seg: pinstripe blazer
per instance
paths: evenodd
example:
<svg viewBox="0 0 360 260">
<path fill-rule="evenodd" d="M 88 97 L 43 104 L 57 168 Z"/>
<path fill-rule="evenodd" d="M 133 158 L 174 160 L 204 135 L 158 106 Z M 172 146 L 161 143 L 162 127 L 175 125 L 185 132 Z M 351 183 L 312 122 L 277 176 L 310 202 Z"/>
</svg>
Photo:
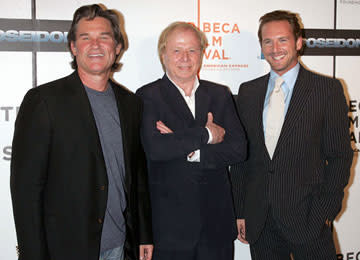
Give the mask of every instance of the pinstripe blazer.
<svg viewBox="0 0 360 260">
<path fill-rule="evenodd" d="M 245 162 L 232 168 L 231 175 L 237 218 L 245 219 L 246 225 L 246 238 L 251 243 L 255 243 L 263 228 L 270 208 L 273 216 L 278 223 L 283 233 L 288 240 L 297 243 L 305 242 L 316 237 L 325 223 L 326 219 L 333 220 L 341 209 L 344 188 L 347 184 L 353 155 L 350 143 L 348 127 L 347 107 L 340 81 L 312 73 L 301 66 L 281 132 L 272 160 L 269 156 L 265 144 L 262 118 L 264 101 L 269 78 L 269 74 L 245 83 L 240 86 L 237 102 L 239 115 L 247 135 L 248 141 L 248 157 Z"/>
</svg>

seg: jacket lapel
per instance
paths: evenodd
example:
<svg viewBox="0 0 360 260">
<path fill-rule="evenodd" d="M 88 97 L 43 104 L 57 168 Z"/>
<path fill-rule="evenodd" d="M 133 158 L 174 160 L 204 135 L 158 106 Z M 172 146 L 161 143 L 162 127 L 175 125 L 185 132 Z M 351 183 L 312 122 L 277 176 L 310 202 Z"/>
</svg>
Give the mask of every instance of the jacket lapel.
<svg viewBox="0 0 360 260">
<path fill-rule="evenodd" d="M 299 119 L 313 89 L 312 84 L 306 75 L 307 71 L 301 66 L 299 72 L 294 88 L 287 113 L 286 114 L 285 118 L 276 148 L 274 154 L 275 158 L 277 151 L 282 144 L 288 137 L 291 133 L 292 128 L 297 124 Z"/>
<path fill-rule="evenodd" d="M 129 108 L 133 107 L 133 104 L 129 104 L 130 101 L 122 91 L 121 87 L 115 84 L 114 82 L 110 81 L 116 99 L 119 115 L 119 119 L 121 128 L 123 148 L 124 162 L 124 166 L 126 178 L 125 179 L 126 184 L 124 189 L 127 194 L 127 192 L 131 182 L 131 174 L 126 174 L 130 171 L 129 166 L 130 158 L 131 150 L 130 152 L 131 146 L 131 142 L 133 133 L 132 133 L 131 129 L 133 129 L 131 125 L 133 121 L 132 118 L 132 111 L 129 111 Z"/>
<path fill-rule="evenodd" d="M 255 102 L 254 106 L 254 115 L 256 116 L 255 121 L 257 125 L 255 129 L 259 129 L 259 131 L 257 131 L 258 135 L 258 140 L 261 140 L 261 143 L 267 154 L 267 150 L 265 142 L 264 132 L 263 123 L 263 113 L 264 105 L 267 89 L 268 83 L 270 76 L 270 74 L 268 74 L 264 77 L 263 77 L 259 85 L 260 87 L 258 91 L 260 92 L 256 95 L 258 97 Z"/>
<path fill-rule="evenodd" d="M 88 148 L 92 150 L 99 161 L 100 159 L 100 166 L 105 174 L 94 174 L 97 179 L 97 183 L 103 184 L 107 183 L 106 168 L 100 140 L 95 120 L 88 97 L 85 88 L 78 75 L 77 71 L 76 71 L 68 77 L 68 81 L 65 83 L 70 93 L 70 98 L 69 103 L 74 109 L 74 113 L 78 114 L 78 123 L 81 124 L 84 134 L 88 136 Z"/>
<path fill-rule="evenodd" d="M 195 119 L 198 125 L 201 126 L 205 126 L 205 125 L 207 121 L 207 113 L 210 112 L 214 113 L 215 112 L 209 110 L 210 108 L 210 100 L 211 100 L 206 88 L 200 80 L 200 84 L 195 94 Z"/>
<path fill-rule="evenodd" d="M 161 94 L 162 94 L 165 101 L 170 109 L 181 118 L 188 122 L 194 122 L 194 118 L 184 99 L 179 91 L 167 77 L 165 74 L 161 81 Z"/>
</svg>

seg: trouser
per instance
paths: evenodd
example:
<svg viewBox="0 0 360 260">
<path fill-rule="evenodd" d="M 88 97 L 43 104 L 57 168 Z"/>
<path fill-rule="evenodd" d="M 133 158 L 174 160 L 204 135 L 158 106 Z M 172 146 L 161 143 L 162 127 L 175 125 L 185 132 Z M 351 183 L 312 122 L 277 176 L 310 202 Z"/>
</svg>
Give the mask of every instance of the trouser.
<svg viewBox="0 0 360 260">
<path fill-rule="evenodd" d="M 324 223 L 320 235 L 316 239 L 300 244 L 294 244 L 285 239 L 275 220 L 273 218 L 270 212 L 264 228 L 259 238 L 255 243 L 250 245 L 251 256 L 253 260 L 290 260 L 290 254 L 292 254 L 295 260 L 337 260 L 335 245 L 334 245 L 332 232 L 330 227 Z"/>
<path fill-rule="evenodd" d="M 233 260 L 233 256 L 234 248 L 233 243 L 231 243 L 227 246 L 223 247 L 214 247 L 199 245 L 192 249 L 182 250 L 168 250 L 158 249 L 155 247 L 153 255 L 153 260 Z"/>
<path fill-rule="evenodd" d="M 124 253 L 122 245 L 121 247 L 114 248 L 103 252 L 100 255 L 99 260 L 124 260 Z"/>
</svg>

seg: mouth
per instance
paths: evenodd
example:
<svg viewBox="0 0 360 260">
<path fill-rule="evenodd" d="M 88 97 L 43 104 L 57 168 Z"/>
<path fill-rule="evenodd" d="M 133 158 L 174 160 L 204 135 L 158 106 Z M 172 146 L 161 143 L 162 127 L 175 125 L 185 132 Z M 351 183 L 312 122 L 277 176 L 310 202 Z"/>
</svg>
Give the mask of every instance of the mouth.
<svg viewBox="0 0 360 260">
<path fill-rule="evenodd" d="M 177 67 L 181 70 L 189 70 L 193 67 L 189 65 L 181 65 L 183 66 L 179 66 Z"/>
<path fill-rule="evenodd" d="M 89 54 L 91 55 L 87 55 L 90 57 L 104 57 L 104 54 Z"/>
<path fill-rule="evenodd" d="M 282 60 L 285 56 L 285 54 L 281 55 L 276 55 L 278 56 L 273 55 L 272 58 L 276 61 Z"/>
</svg>

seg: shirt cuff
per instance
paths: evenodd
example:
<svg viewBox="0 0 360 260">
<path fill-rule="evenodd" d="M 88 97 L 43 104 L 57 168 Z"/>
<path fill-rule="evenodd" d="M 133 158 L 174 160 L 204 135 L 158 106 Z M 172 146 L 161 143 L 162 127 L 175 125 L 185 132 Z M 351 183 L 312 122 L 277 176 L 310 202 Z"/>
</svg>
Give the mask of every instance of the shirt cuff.
<svg viewBox="0 0 360 260">
<path fill-rule="evenodd" d="M 187 157 L 187 161 L 192 162 L 200 162 L 200 149 L 197 150 L 193 152 L 195 153 L 191 156 L 193 157 L 189 157 L 189 154 Z"/>
<path fill-rule="evenodd" d="M 212 134 L 208 127 L 204 127 L 207 129 L 209 137 L 207 144 L 210 144 L 212 142 L 213 138 Z"/>
</svg>

